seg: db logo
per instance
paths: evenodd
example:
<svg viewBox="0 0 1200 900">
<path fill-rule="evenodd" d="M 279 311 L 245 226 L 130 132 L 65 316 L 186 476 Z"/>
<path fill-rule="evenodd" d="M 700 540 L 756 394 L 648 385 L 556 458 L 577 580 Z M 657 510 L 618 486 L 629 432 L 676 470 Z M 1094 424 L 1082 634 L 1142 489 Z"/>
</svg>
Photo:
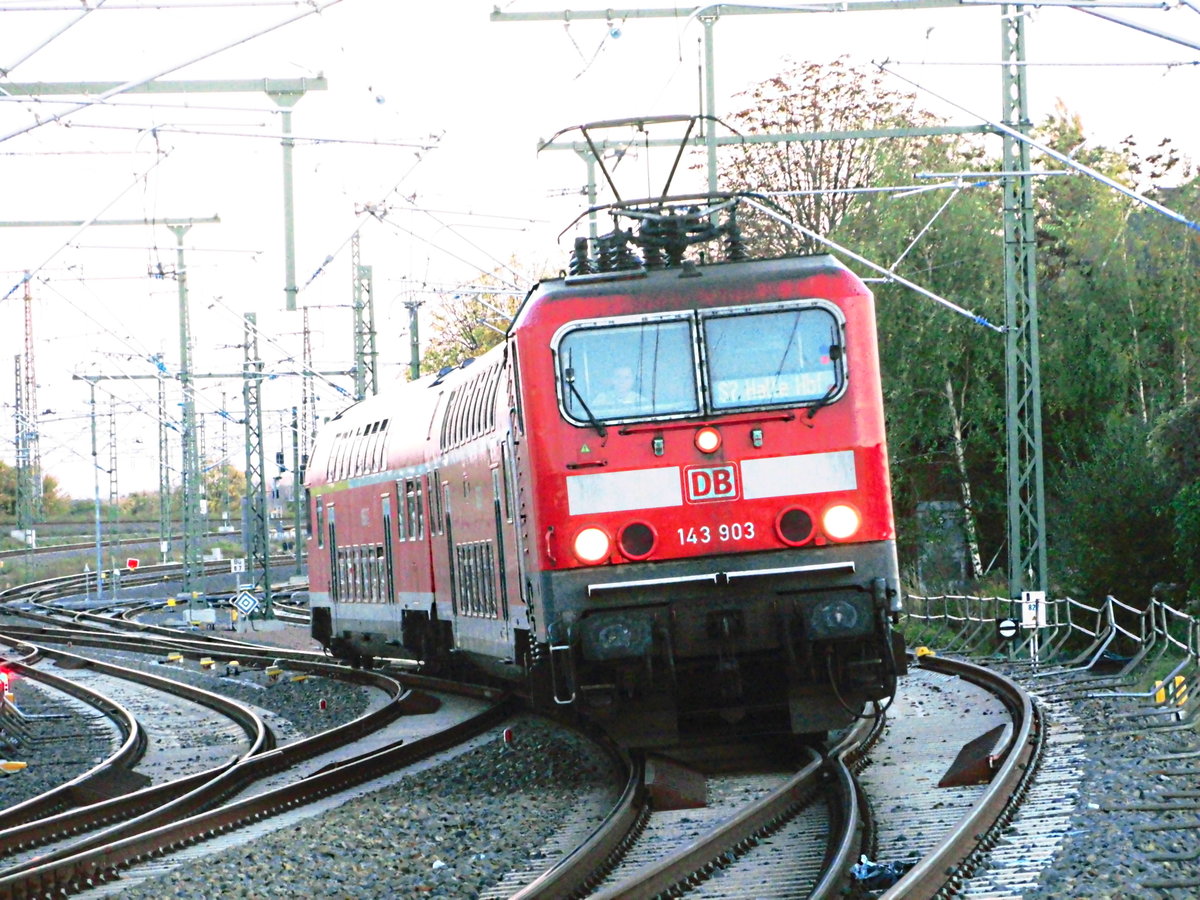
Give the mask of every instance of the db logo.
<svg viewBox="0 0 1200 900">
<path fill-rule="evenodd" d="M 714 467 L 686 469 L 685 475 L 687 486 L 687 497 L 690 502 L 733 499 L 737 497 L 738 491 L 735 465 L 730 464 Z"/>
</svg>

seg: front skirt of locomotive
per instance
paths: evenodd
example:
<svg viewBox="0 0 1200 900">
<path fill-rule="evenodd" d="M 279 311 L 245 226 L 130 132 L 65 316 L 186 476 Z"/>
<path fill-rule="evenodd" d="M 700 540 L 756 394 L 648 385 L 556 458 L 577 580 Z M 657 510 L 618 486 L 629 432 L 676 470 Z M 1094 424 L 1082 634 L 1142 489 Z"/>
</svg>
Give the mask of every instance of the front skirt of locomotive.
<svg viewBox="0 0 1200 900">
<path fill-rule="evenodd" d="M 899 588 L 894 543 L 880 542 L 748 555 L 717 557 L 545 573 L 542 586 L 548 618 L 545 645 L 552 692 L 557 703 L 576 703 L 626 745 L 649 747 L 731 736 L 776 733 L 817 734 L 848 725 L 871 702 L 891 697 L 904 666 L 903 642 L 891 630 L 891 617 L 899 608 Z"/>
</svg>

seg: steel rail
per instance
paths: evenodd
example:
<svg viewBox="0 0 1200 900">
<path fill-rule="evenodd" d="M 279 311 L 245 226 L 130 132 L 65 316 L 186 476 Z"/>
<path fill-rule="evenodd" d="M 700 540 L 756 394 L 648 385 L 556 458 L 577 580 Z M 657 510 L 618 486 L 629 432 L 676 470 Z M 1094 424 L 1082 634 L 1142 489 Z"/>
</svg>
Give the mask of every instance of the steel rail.
<svg viewBox="0 0 1200 900">
<path fill-rule="evenodd" d="M 513 712 L 513 701 L 508 697 L 474 717 L 435 734 L 409 743 L 400 743 L 275 789 L 178 820 L 60 859 L 40 863 L 15 873 L 0 875 L 0 900 L 23 900 L 33 896 L 60 895 L 93 887 L 117 876 L 119 870 L 177 848 L 195 843 L 233 828 L 346 789 L 421 760 L 466 741 L 493 727 Z"/>
<path fill-rule="evenodd" d="M 95 580 L 95 573 L 76 573 L 22 584 L 0 590 L 0 603 L 23 598 L 27 595 L 52 599 L 77 593 L 80 587 L 85 588 Z M 171 580 L 171 574 L 183 572 L 180 563 L 167 563 L 143 566 L 122 576 L 122 587 L 143 586 Z M 229 560 L 205 561 L 203 569 L 205 575 L 216 574 L 229 574 Z M 276 555 L 269 558 L 269 563 L 284 568 L 294 564 L 294 557 L 290 555 Z"/>
<path fill-rule="evenodd" d="M 64 809 L 78 806 L 79 791 L 110 776 L 118 770 L 131 768 L 143 756 L 147 743 L 146 733 L 136 718 L 126 707 L 89 687 L 55 674 L 41 670 L 27 662 L 6 660 L 5 664 L 22 677 L 37 681 L 81 700 L 101 712 L 115 723 L 124 738 L 120 746 L 110 756 L 83 773 L 41 794 L 0 810 L 0 848 L 5 847 L 4 832 L 16 826 L 47 817 Z M 35 649 L 28 657 L 41 656 L 40 649 Z"/>
<path fill-rule="evenodd" d="M 827 758 L 831 776 L 835 780 L 838 802 L 831 805 L 841 820 L 830 829 L 830 835 L 841 835 L 836 842 L 832 844 L 823 868 L 823 875 L 810 894 L 809 900 L 827 900 L 844 895 L 851 868 L 857 861 L 863 848 L 863 833 L 867 825 L 867 805 L 853 776 L 853 771 L 865 764 L 867 752 L 876 742 L 884 730 L 884 714 L 877 709 L 876 715 L 868 719 L 861 719 L 828 751 Z"/>
<path fill-rule="evenodd" d="M 1007 820 L 1017 799 L 1032 776 L 1042 735 L 1039 721 L 1029 695 L 1013 681 L 997 672 L 964 661 L 925 656 L 918 661 L 923 668 L 957 676 L 982 687 L 1000 698 L 1012 714 L 1014 722 L 1008 743 L 996 751 L 997 758 L 1003 758 L 987 792 L 981 797 L 953 831 L 912 869 L 882 895 L 882 900 L 929 900 L 943 894 L 949 884 L 959 880 L 961 871 L 974 858 L 995 844 L 997 827 Z"/>
<path fill-rule="evenodd" d="M 591 895 L 596 900 L 643 900 L 656 897 L 708 867 L 731 847 L 771 827 L 791 810 L 806 804 L 819 787 L 824 764 L 815 751 L 809 750 L 809 761 L 784 784 L 712 831 L 653 865 L 645 867 L 616 885 Z"/>
<path fill-rule="evenodd" d="M 83 839 L 84 842 L 109 839 L 128 826 L 128 822 L 175 814 L 180 809 L 190 809 L 191 804 L 204 801 L 197 791 L 223 787 L 238 763 L 236 756 L 230 762 L 184 779 L 178 779 L 124 796 L 41 818 L 9 822 L 0 816 L 0 823 L 7 825 L 0 833 L 0 855 L 22 847 L 35 845 L 63 836 L 63 826 L 69 825 L 67 834 L 116 822 L 104 831 Z M 43 647 L 38 650 L 58 663 L 90 668 L 108 675 L 141 684 L 210 708 L 235 722 L 247 733 L 250 743 L 243 760 L 274 749 L 274 736 L 262 718 L 249 707 L 208 691 L 167 678 L 91 659 L 60 650 L 49 650 Z M 8 639 L 0 632 L 0 642 L 9 643 Z"/>
<path fill-rule="evenodd" d="M 338 727 L 289 743 L 283 747 L 142 790 L 32 822 L 0 832 L 0 853 L 7 847 L 18 849 L 40 845 L 66 834 L 89 830 L 114 821 L 123 821 L 157 809 L 182 797 L 202 790 L 215 779 L 226 777 L 234 781 L 234 790 L 320 754 L 348 744 L 385 726 L 400 716 L 428 712 L 433 701 L 421 689 L 451 691 L 490 700 L 501 698 L 501 692 L 488 688 L 446 682 L 421 676 L 400 675 L 394 678 L 385 674 L 301 661 L 290 661 L 289 666 L 297 670 L 378 688 L 390 694 L 388 703 Z M 265 664 L 273 658 L 271 653 L 257 660 Z M 243 653 L 242 659 L 251 662 Z"/>
<path fill-rule="evenodd" d="M 608 871 L 642 829 L 649 814 L 648 795 L 645 786 L 645 758 L 640 754 L 632 758 L 620 751 L 609 751 L 616 754 L 627 774 L 626 785 L 614 808 L 585 841 L 524 888 L 512 895 L 509 900 L 537 900 L 575 896 L 584 892 Z"/>
<path fill-rule="evenodd" d="M 22 548 L 0 551 L 0 559 L 14 559 L 29 555 L 47 555 L 59 552 L 69 552 L 94 551 L 96 542 L 92 540 L 63 544 L 45 545 L 34 548 Z M 103 545 L 107 547 L 114 544 L 124 547 L 150 547 L 156 551 L 162 539 L 156 534 L 139 537 L 121 538 L 114 542 L 106 540 Z M 240 539 L 241 534 L 240 530 L 230 532 L 214 531 L 205 532 L 201 537 L 225 540 Z M 177 542 L 182 540 L 183 534 L 171 535 L 170 541 Z"/>
</svg>

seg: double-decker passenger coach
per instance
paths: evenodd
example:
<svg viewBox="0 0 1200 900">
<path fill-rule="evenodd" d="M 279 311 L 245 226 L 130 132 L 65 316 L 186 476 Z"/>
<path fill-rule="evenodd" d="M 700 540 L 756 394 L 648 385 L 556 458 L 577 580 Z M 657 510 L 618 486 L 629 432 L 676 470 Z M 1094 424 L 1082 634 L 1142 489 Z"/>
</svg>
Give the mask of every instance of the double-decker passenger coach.
<svg viewBox="0 0 1200 900">
<path fill-rule="evenodd" d="M 847 724 L 868 702 L 890 697 L 903 665 L 903 649 L 891 626 L 900 598 L 872 296 L 861 280 L 831 255 L 747 260 L 736 222 L 736 195 L 619 205 L 635 227 L 576 244 L 569 275 L 541 282 L 524 300 L 502 344 L 477 360 L 364 400 L 327 424 L 316 446 L 308 480 L 313 528 L 309 548 L 313 633 L 334 655 L 353 660 L 412 654 L 431 664 L 459 653 L 497 675 L 522 681 L 545 707 L 573 705 L 634 746 L 664 746 L 721 734 L 820 733 Z M 727 249 L 722 258 L 696 247 L 715 244 Z"/>
</svg>

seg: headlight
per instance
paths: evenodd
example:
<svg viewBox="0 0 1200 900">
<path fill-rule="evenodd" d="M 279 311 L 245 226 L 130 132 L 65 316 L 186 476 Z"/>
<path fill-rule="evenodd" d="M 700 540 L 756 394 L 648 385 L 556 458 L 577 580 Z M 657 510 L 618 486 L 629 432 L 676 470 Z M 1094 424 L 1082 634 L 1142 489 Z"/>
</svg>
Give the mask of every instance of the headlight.
<svg viewBox="0 0 1200 900">
<path fill-rule="evenodd" d="M 822 518 L 822 527 L 827 536 L 836 540 L 844 540 L 849 538 L 857 532 L 861 524 L 861 519 L 858 512 L 853 508 L 847 505 L 836 505 L 827 509 Z"/>
<path fill-rule="evenodd" d="M 816 640 L 843 637 L 863 633 L 869 629 L 869 612 L 861 609 L 851 600 L 843 598 L 836 598 L 817 603 L 812 609 L 809 619 L 810 636 Z"/>
<path fill-rule="evenodd" d="M 611 550 L 611 541 L 606 532 L 597 527 L 588 527 L 579 532 L 575 539 L 573 546 L 575 555 L 580 561 L 590 564 L 598 563 L 608 558 Z"/>
<path fill-rule="evenodd" d="M 579 626 L 581 647 L 584 658 L 595 661 L 634 658 L 649 653 L 653 645 L 653 617 L 646 612 L 629 610 L 598 614 L 583 619 Z"/>
<path fill-rule="evenodd" d="M 720 432 L 715 428 L 710 426 L 706 426 L 698 430 L 695 435 L 694 440 L 695 445 L 702 453 L 711 454 L 721 447 L 722 440 Z"/>
</svg>

